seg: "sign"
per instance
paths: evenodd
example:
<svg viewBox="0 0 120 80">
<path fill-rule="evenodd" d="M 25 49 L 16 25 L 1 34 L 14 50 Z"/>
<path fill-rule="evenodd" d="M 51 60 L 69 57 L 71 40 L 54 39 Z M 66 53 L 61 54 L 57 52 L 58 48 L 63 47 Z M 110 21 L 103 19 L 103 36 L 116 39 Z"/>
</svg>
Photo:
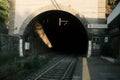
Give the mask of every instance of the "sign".
<svg viewBox="0 0 120 80">
<path fill-rule="evenodd" d="M 68 20 L 62 20 L 60 17 L 59 20 L 59 25 L 60 27 L 63 23 L 64 26 L 68 24 Z"/>
<path fill-rule="evenodd" d="M 107 24 L 88 24 L 88 28 L 100 28 L 107 29 L 108 28 Z"/>
<path fill-rule="evenodd" d="M 105 43 L 109 42 L 108 41 L 108 37 L 105 37 L 104 40 Z"/>
<path fill-rule="evenodd" d="M 30 43 L 29 42 L 25 42 L 25 50 L 29 50 L 30 48 Z"/>
</svg>

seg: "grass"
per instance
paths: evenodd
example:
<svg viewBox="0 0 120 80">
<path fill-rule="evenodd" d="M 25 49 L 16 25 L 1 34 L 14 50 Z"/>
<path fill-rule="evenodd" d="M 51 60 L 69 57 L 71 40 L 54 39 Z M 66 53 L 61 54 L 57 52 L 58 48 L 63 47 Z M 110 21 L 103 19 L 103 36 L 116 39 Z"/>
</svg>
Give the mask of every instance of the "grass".
<svg viewBox="0 0 120 80">
<path fill-rule="evenodd" d="M 17 55 L 13 53 L 12 54 L 8 53 L 10 54 L 6 53 L 0 53 L 0 80 L 20 80 L 25 79 L 25 77 L 31 74 L 32 73 L 33 73 L 41 68 L 41 66 L 45 65 L 45 64 L 50 60 L 48 59 L 53 58 L 48 55 L 34 55 L 27 57 L 23 57 L 21 58 Z"/>
</svg>

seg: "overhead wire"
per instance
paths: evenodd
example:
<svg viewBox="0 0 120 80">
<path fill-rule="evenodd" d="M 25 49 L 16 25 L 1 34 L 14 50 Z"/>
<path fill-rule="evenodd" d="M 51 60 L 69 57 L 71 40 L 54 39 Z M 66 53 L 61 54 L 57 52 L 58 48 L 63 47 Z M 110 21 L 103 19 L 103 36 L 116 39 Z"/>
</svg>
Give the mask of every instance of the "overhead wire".
<svg viewBox="0 0 120 80">
<path fill-rule="evenodd" d="M 54 0 L 55 3 L 60 10 L 61 10 L 60 6 L 59 5 L 56 1 L 57 0 Z"/>
<path fill-rule="evenodd" d="M 55 1 L 57 0 L 52 1 L 54 0 L 51 0 L 52 4 L 54 5 L 57 10 L 61 10 L 61 9 L 57 2 Z"/>
<path fill-rule="evenodd" d="M 57 10 L 58 10 L 58 8 L 53 1 L 54 0 L 51 0 L 52 3 Z"/>
</svg>

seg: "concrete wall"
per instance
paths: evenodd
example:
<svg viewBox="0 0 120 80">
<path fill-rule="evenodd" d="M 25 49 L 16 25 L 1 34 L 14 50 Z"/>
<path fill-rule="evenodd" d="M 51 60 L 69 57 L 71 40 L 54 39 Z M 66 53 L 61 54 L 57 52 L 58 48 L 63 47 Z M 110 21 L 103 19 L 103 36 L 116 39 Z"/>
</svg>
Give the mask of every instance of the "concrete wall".
<svg viewBox="0 0 120 80">
<path fill-rule="evenodd" d="M 10 1 L 14 1 L 14 5 L 12 6 L 14 6 L 12 10 L 15 12 L 11 13 L 14 15 L 11 19 L 15 19 L 11 21 L 12 26 L 11 26 L 12 28 L 10 30 L 10 34 L 23 34 L 24 30 L 26 26 L 34 17 L 43 12 L 50 10 L 61 10 L 66 11 L 76 16 L 76 17 L 81 18 L 79 17 L 84 17 L 87 21 L 89 23 L 99 23 L 99 19 L 101 18 L 104 19 L 105 17 L 105 0 L 75 0 L 77 1 L 73 0 L 68 0 L 70 1 L 64 0 L 56 0 L 56 2 L 53 0 L 12 0 Z M 14 14 L 12 13 L 15 13 L 15 16 Z M 75 15 L 80 15 L 78 16 Z M 15 24 L 12 24 L 13 23 Z"/>
</svg>

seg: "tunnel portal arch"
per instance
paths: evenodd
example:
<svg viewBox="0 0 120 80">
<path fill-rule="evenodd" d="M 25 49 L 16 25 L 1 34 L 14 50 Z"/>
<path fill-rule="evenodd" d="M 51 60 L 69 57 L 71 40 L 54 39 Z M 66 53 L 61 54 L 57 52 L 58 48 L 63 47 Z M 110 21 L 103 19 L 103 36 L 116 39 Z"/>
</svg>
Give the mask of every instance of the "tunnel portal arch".
<svg viewBox="0 0 120 80">
<path fill-rule="evenodd" d="M 25 30 L 25 29 L 32 19 L 36 17 L 38 15 L 47 11 L 53 10 L 57 10 L 59 9 L 57 9 L 52 5 L 49 5 L 42 7 L 36 10 L 32 13 L 30 14 L 32 15 L 25 15 L 27 16 L 25 20 L 23 22 L 20 28 L 19 29 L 18 33 L 21 35 L 23 35 Z M 70 7 L 62 5 L 63 4 L 59 4 L 59 6 L 61 9 L 59 10 L 63 11 L 67 12 L 73 15 L 79 19 L 80 19 L 80 16 L 78 16 L 79 14 L 79 12 Z"/>
<path fill-rule="evenodd" d="M 52 44 L 52 50 L 57 51 L 62 51 L 62 52 L 64 51 L 68 53 L 69 51 L 69 55 L 71 52 L 72 54 L 86 56 L 87 54 L 88 44 L 88 40 L 87 31 L 81 22 L 75 15 L 75 12 L 74 15 L 66 11 L 58 10 L 50 10 L 43 12 L 30 19 L 30 21 L 28 20 L 24 21 L 26 22 L 28 21 L 29 22 L 25 28 L 24 26 L 25 30 L 24 28 L 24 34 L 31 33 L 32 31 L 34 35 L 35 29 L 34 27 L 28 27 L 34 24 L 35 22 L 39 23 L 42 27 L 51 44 Z"/>
</svg>

